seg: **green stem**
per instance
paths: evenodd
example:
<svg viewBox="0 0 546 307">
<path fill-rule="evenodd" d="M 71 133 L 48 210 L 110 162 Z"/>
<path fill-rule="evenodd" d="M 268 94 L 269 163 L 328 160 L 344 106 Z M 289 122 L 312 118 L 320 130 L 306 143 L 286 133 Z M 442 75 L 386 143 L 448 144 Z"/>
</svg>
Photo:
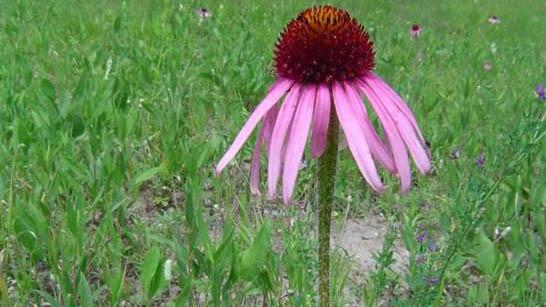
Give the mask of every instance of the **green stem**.
<svg viewBox="0 0 546 307">
<path fill-rule="evenodd" d="M 329 285 L 330 277 L 329 273 L 330 269 L 329 259 L 330 245 L 331 211 L 331 205 L 333 201 L 335 182 L 336 169 L 338 146 L 338 135 L 339 125 L 334 107 L 332 104 L 325 151 L 319 160 L 318 181 L 319 179 L 319 247 L 319 281 L 320 307 L 329 307 Z"/>
</svg>

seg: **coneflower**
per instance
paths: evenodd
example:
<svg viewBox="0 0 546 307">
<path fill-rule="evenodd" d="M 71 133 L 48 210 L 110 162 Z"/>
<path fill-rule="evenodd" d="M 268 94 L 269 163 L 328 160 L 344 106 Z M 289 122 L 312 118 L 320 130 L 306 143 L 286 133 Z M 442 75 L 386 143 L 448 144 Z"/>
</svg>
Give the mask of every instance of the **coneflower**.
<svg viewBox="0 0 546 307">
<path fill-rule="evenodd" d="M 212 14 L 208 9 L 204 8 L 200 8 L 195 10 L 196 15 L 202 19 L 204 19 L 212 17 Z"/>
<path fill-rule="evenodd" d="M 488 22 L 491 24 L 499 24 L 501 22 L 500 18 L 494 15 L 492 15 L 488 18 Z"/>
<path fill-rule="evenodd" d="M 276 195 L 278 179 L 282 176 L 283 197 L 285 202 L 290 202 L 306 142 L 311 129 L 311 155 L 315 158 L 321 157 L 325 149 L 330 119 L 339 120 L 350 150 L 365 179 L 375 191 L 382 192 L 384 186 L 378 174 L 374 160 L 401 179 L 401 191 L 407 191 L 410 186 L 411 177 L 408 150 L 421 173 L 429 172 L 431 165 L 425 142 L 412 112 L 401 97 L 384 81 L 372 71 L 375 65 L 373 45 L 363 27 L 345 11 L 329 6 L 319 6 L 305 10 L 285 28 L 276 45 L 275 56 L 276 80 L 266 97 L 256 108 L 216 167 L 217 174 L 232 160 L 261 120 L 262 126 L 255 145 L 251 166 L 251 189 L 253 193 L 259 194 L 260 149 L 264 146 L 268 160 L 268 193 L 271 198 Z M 372 124 L 363 101 L 365 96 L 383 127 L 384 141 Z"/>
<path fill-rule="evenodd" d="M 329 306 L 329 249 L 331 204 L 333 200 L 338 144 L 338 130 L 341 125 L 349 148 L 361 173 L 373 190 L 380 193 L 385 187 L 376 169 L 376 162 L 400 179 L 402 192 L 409 190 L 411 181 L 409 154 L 422 174 L 431 170 L 431 162 L 425 142 L 412 112 L 405 102 L 389 85 L 373 72 L 375 66 L 373 44 L 361 25 L 345 11 L 326 5 L 306 9 L 287 25 L 276 44 L 275 59 L 276 80 L 263 101 L 256 108 L 216 167 L 217 174 L 231 161 L 261 121 L 262 125 L 255 144 L 251 165 L 251 191 L 259 194 L 259 176 L 261 149 L 264 148 L 268 162 L 267 175 L 269 197 L 276 197 L 278 181 L 282 178 L 283 199 L 287 204 L 291 201 L 306 144 L 311 131 L 310 151 L 312 157 L 319 158 L 318 174 L 319 186 L 319 288 L 321 306 Z M 376 114 L 383 132 L 381 137 L 372 123 L 364 99 Z"/>
<path fill-rule="evenodd" d="M 422 29 L 418 24 L 413 24 L 410 28 L 409 32 L 410 36 L 414 38 L 418 38 L 420 36 Z"/>
</svg>

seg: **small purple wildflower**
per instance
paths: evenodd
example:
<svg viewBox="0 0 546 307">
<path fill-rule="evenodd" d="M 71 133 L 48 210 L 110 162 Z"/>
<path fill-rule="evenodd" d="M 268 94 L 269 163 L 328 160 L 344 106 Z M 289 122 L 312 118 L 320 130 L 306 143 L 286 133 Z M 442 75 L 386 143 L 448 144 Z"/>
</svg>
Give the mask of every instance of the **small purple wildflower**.
<svg viewBox="0 0 546 307">
<path fill-rule="evenodd" d="M 423 233 L 418 234 L 416 238 L 416 240 L 417 242 L 422 243 L 426 240 L 427 237 L 426 233 L 422 232 Z"/>
<path fill-rule="evenodd" d="M 479 167 L 483 167 L 485 163 L 485 157 L 483 152 L 482 151 L 476 159 L 476 165 Z"/>
<path fill-rule="evenodd" d="M 535 88 L 535 92 L 539 100 L 545 100 L 546 98 L 545 89 L 543 85 L 539 84 L 537 84 Z"/>
<path fill-rule="evenodd" d="M 489 62 L 485 62 L 483 65 L 483 69 L 486 71 L 490 71 L 492 68 L 493 67 L 491 63 Z"/>
<path fill-rule="evenodd" d="M 436 241 L 432 239 L 430 241 L 429 239 L 428 246 L 428 250 L 431 252 L 435 252 L 436 250 Z"/>
<path fill-rule="evenodd" d="M 461 154 L 461 148 L 458 146 L 451 152 L 450 157 L 453 160 L 455 160 L 459 158 Z"/>
<path fill-rule="evenodd" d="M 435 276 L 431 276 L 433 277 L 429 277 L 427 282 L 430 286 L 434 286 L 438 284 L 439 280 L 439 278 Z"/>
</svg>

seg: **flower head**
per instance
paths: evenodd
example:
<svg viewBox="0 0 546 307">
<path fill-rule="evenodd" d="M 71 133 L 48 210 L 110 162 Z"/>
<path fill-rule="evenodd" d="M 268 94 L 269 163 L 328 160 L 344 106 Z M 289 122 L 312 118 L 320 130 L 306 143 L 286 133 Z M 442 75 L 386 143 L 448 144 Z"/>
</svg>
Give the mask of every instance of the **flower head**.
<svg viewBox="0 0 546 307">
<path fill-rule="evenodd" d="M 384 81 L 372 71 L 374 67 L 374 55 L 373 44 L 361 25 L 345 11 L 326 5 L 306 9 L 287 25 L 276 44 L 275 55 L 276 80 L 264 99 L 256 108 L 216 167 L 217 174 L 233 159 L 260 121 L 262 125 L 254 149 L 251 166 L 251 192 L 259 194 L 260 155 L 263 148 L 268 159 L 268 195 L 273 198 L 276 194 L 278 181 L 282 176 L 283 198 L 288 203 L 291 199 L 307 140 L 311 131 L 311 157 L 320 157 L 325 149 L 330 120 L 339 121 L 349 147 L 358 167 L 366 180 L 375 191 L 381 191 L 385 188 L 376 168 L 376 162 L 400 179 L 402 192 L 410 188 L 411 175 L 408 151 L 421 173 L 427 173 L 431 168 L 430 157 L 423 137 L 412 112 L 400 96 Z M 383 139 L 374 126 L 363 101 L 365 97 L 376 115 L 384 134 Z"/>
<path fill-rule="evenodd" d="M 436 286 L 438 284 L 439 280 L 439 278 L 435 276 L 431 276 L 427 279 L 427 284 L 428 282 L 429 286 Z"/>
<path fill-rule="evenodd" d="M 453 149 L 450 155 L 450 158 L 453 160 L 455 160 L 459 158 L 461 154 L 461 149 L 458 145 L 454 150 Z"/>
<path fill-rule="evenodd" d="M 333 81 L 344 81 L 362 77 L 374 68 L 374 57 L 373 44 L 361 25 L 345 11 L 329 6 L 321 6 L 307 9 L 302 12 L 286 26 L 276 45 L 275 56 L 275 66 L 278 77 L 290 79 L 302 83 L 323 83 Z"/>
<path fill-rule="evenodd" d="M 436 241 L 434 239 L 430 239 L 427 246 L 429 251 L 431 252 L 435 252 L 436 250 Z"/>
<path fill-rule="evenodd" d="M 202 19 L 208 18 L 212 17 L 212 14 L 208 9 L 204 8 L 200 8 L 200 9 L 195 10 L 196 15 Z"/>
<path fill-rule="evenodd" d="M 491 24 L 499 24 L 501 22 L 499 18 L 497 16 L 493 15 L 488 18 L 488 22 Z"/>
<path fill-rule="evenodd" d="M 535 88 L 535 93 L 540 100 L 545 100 L 546 98 L 545 89 L 543 85 L 539 84 L 537 84 Z"/>
<path fill-rule="evenodd" d="M 480 152 L 480 153 L 476 159 L 476 161 L 475 161 L 477 166 L 479 167 L 483 167 L 485 163 L 485 156 L 483 152 Z"/>
<path fill-rule="evenodd" d="M 409 32 L 410 36 L 414 38 L 418 38 L 419 37 L 422 30 L 422 28 L 417 24 L 413 24 L 410 28 Z"/>
<path fill-rule="evenodd" d="M 485 62 L 483 65 L 483 69 L 486 71 L 490 71 L 492 68 L 493 67 L 491 63 L 489 62 Z"/>
<path fill-rule="evenodd" d="M 420 243 L 424 242 L 427 238 L 427 234 L 424 232 L 419 233 L 416 237 L 416 241 Z"/>
</svg>

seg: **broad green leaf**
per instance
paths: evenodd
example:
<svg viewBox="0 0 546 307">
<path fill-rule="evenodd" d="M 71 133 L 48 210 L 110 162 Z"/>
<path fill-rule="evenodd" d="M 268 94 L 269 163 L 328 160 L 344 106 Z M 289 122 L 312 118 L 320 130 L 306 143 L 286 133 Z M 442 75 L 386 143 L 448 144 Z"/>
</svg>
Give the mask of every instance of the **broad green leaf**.
<svg viewBox="0 0 546 307">
<path fill-rule="evenodd" d="M 84 274 L 80 272 L 80 281 L 78 287 L 78 292 L 80 299 L 80 306 L 81 306 L 88 307 L 86 306 L 92 307 L 93 305 L 93 299 L 91 290 L 87 281 Z"/>
<path fill-rule="evenodd" d="M 116 306 L 118 305 L 121 298 L 123 291 L 123 287 L 125 274 L 125 270 L 118 269 L 109 277 L 108 282 L 110 293 L 110 301 L 112 306 Z"/>
<path fill-rule="evenodd" d="M 497 260 L 495 247 L 493 243 L 489 239 L 482 231 L 479 236 L 479 251 L 477 255 L 476 262 L 477 267 L 483 272 L 487 274 L 492 274 L 495 268 Z"/>
<path fill-rule="evenodd" d="M 260 230 L 254 239 L 250 247 L 242 253 L 238 269 L 243 279 L 250 281 L 257 277 L 262 266 L 265 263 L 267 255 L 270 250 L 270 240 L 272 224 L 268 219 L 263 224 Z"/>
<path fill-rule="evenodd" d="M 158 247 L 154 247 L 148 252 L 143 261 L 141 268 L 141 272 L 140 279 L 143 290 L 148 300 L 154 296 L 164 283 L 164 278 L 162 261 L 162 257 L 160 251 Z"/>
<path fill-rule="evenodd" d="M 135 188 L 139 188 L 143 183 L 149 180 L 155 176 L 157 174 L 158 174 L 161 169 L 160 167 L 152 167 L 154 168 L 149 168 L 145 170 L 138 175 L 134 178 L 132 186 Z"/>
<path fill-rule="evenodd" d="M 49 79 L 45 78 L 41 80 L 41 96 L 51 102 L 55 99 L 56 95 L 56 91 L 54 86 Z"/>
</svg>

